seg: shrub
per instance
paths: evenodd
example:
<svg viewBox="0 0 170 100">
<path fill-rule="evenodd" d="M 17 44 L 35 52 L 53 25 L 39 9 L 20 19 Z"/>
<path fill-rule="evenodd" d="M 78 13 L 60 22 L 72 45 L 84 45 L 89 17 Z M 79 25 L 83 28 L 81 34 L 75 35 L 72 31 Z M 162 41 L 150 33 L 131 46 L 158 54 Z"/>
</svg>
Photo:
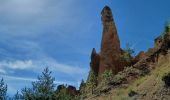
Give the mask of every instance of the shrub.
<svg viewBox="0 0 170 100">
<path fill-rule="evenodd" d="M 113 78 L 113 75 L 112 70 L 107 70 L 102 74 L 103 80 L 104 78 L 104 83 L 107 84 L 111 82 Z"/>
<path fill-rule="evenodd" d="M 164 75 L 162 79 L 164 82 L 166 86 L 170 87 L 170 71 L 169 73 Z"/>
<path fill-rule="evenodd" d="M 166 22 L 168 23 L 167 24 L 165 28 L 165 32 L 170 32 L 170 20 Z"/>
<path fill-rule="evenodd" d="M 129 44 L 127 44 L 125 50 L 124 48 L 123 59 L 125 59 L 127 61 L 131 61 L 133 57 L 134 51 L 132 48 L 131 49 Z"/>
<path fill-rule="evenodd" d="M 134 74 L 139 74 L 140 73 L 138 69 L 132 67 L 132 66 L 130 67 L 125 67 L 124 71 L 126 75 L 127 73 L 127 75 Z"/>
<path fill-rule="evenodd" d="M 125 75 L 123 72 L 120 72 L 116 75 L 115 75 L 112 82 L 115 84 L 119 84 L 123 82 L 124 81 L 126 76 Z"/>
<path fill-rule="evenodd" d="M 54 100 L 73 100 L 73 97 L 67 93 L 66 86 L 63 85 L 58 91 L 57 90 L 53 97 Z"/>
<path fill-rule="evenodd" d="M 91 69 L 89 73 L 89 74 L 86 85 L 86 92 L 91 92 L 89 93 L 93 94 L 95 88 L 97 84 L 96 85 L 97 80 L 93 70 Z M 92 91 L 89 91 L 90 90 Z"/>
<path fill-rule="evenodd" d="M 130 90 L 128 94 L 131 98 L 132 97 L 138 94 L 136 93 L 138 92 L 133 91 L 135 90 Z"/>
</svg>

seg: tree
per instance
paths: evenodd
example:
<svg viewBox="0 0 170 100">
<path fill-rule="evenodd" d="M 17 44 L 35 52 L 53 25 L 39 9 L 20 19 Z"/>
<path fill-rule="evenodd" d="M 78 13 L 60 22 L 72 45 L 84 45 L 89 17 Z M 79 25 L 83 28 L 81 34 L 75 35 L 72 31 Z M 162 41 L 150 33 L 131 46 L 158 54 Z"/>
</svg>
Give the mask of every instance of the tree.
<svg viewBox="0 0 170 100">
<path fill-rule="evenodd" d="M 0 82 L 0 100 L 6 100 L 7 98 L 7 86 L 4 82 L 3 77 Z"/>
<path fill-rule="evenodd" d="M 14 95 L 13 100 L 22 100 L 23 99 L 21 94 L 17 91 L 18 92 Z"/>
<path fill-rule="evenodd" d="M 107 84 L 112 81 L 113 77 L 113 75 L 112 70 L 104 70 L 106 71 L 102 74 L 103 80 L 104 78 L 104 83 Z"/>
<path fill-rule="evenodd" d="M 55 80 L 52 76 L 51 78 L 51 73 L 53 72 L 49 71 L 48 66 L 47 69 L 46 67 L 42 73 L 42 75 L 38 76 L 38 80 L 34 82 L 32 82 L 32 88 L 26 88 L 22 89 L 22 95 L 25 100 L 51 100 L 54 92 L 54 86 L 55 88 L 54 80 Z"/>
<path fill-rule="evenodd" d="M 167 25 L 165 27 L 165 32 L 170 32 L 170 18 L 167 22 Z"/>
<path fill-rule="evenodd" d="M 131 49 L 129 44 L 127 44 L 125 49 L 124 50 L 123 57 L 126 61 L 130 61 L 133 57 L 134 51 L 135 50 Z"/>
<path fill-rule="evenodd" d="M 86 83 L 85 83 L 83 79 L 82 80 L 80 86 L 80 88 L 79 89 L 81 94 L 84 94 L 85 90 Z"/>
<path fill-rule="evenodd" d="M 57 88 L 57 92 L 56 90 L 53 98 L 53 100 L 74 100 L 74 98 L 68 94 L 66 87 L 67 89 L 67 85 L 63 85 L 65 84 L 61 85 Z"/>
<path fill-rule="evenodd" d="M 34 92 L 32 88 L 26 88 L 26 87 L 21 90 L 22 95 L 21 93 L 21 98 L 23 98 L 25 100 L 34 100 L 35 99 Z"/>
<path fill-rule="evenodd" d="M 86 85 L 88 89 L 91 89 L 91 92 L 93 95 L 94 89 L 96 86 L 96 84 L 97 80 L 93 70 L 91 69 L 89 73 L 88 79 L 87 80 L 87 84 Z"/>
<path fill-rule="evenodd" d="M 167 23 L 165 27 L 165 31 L 162 35 L 164 40 L 165 40 L 169 37 L 170 27 L 170 20 L 168 21 L 167 22 Z"/>
</svg>

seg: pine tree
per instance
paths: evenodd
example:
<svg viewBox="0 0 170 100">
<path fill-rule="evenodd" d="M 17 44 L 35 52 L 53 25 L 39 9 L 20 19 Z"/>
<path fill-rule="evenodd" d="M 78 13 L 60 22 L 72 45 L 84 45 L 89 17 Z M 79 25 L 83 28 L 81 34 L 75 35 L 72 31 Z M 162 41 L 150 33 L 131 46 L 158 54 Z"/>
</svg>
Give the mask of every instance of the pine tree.
<svg viewBox="0 0 170 100">
<path fill-rule="evenodd" d="M 87 86 L 88 89 L 90 89 L 92 94 L 93 94 L 94 90 L 95 89 L 97 80 L 93 70 L 91 69 L 89 73 L 89 74 L 86 86 Z"/>
<path fill-rule="evenodd" d="M 134 51 L 135 50 L 131 49 L 129 44 L 126 44 L 126 48 L 124 50 L 123 57 L 126 61 L 130 61 L 133 57 Z"/>
<path fill-rule="evenodd" d="M 26 88 L 22 89 L 22 95 L 25 100 L 51 100 L 54 92 L 54 86 L 55 88 L 54 81 L 55 80 L 52 76 L 51 78 L 51 73 L 53 72 L 49 71 L 48 66 L 47 69 L 46 67 L 42 73 L 42 75 L 38 76 L 38 80 L 34 82 L 32 82 L 32 88 Z"/>
<path fill-rule="evenodd" d="M 48 70 L 50 69 L 46 68 L 45 67 L 44 71 L 43 71 L 41 76 L 38 76 L 38 81 L 36 81 L 32 83 L 33 87 L 34 92 L 35 90 L 35 95 L 37 95 L 39 97 L 43 97 L 49 99 L 51 98 L 51 95 L 54 91 L 54 86 L 55 88 L 54 82 L 54 78 L 51 77 L 51 74 L 52 72 Z"/>
<path fill-rule="evenodd" d="M 14 95 L 13 100 L 23 100 L 22 95 L 17 91 L 18 92 Z"/>
<path fill-rule="evenodd" d="M 7 85 L 5 85 L 3 78 L 2 78 L 0 82 L 0 100 L 6 100 L 7 98 Z"/>
<path fill-rule="evenodd" d="M 167 24 L 165 28 L 165 32 L 170 32 L 170 18 L 167 22 Z"/>
<path fill-rule="evenodd" d="M 54 95 L 54 98 L 52 99 L 57 100 L 73 100 L 73 99 L 67 92 L 67 88 L 66 90 L 67 85 L 61 85 L 61 87 L 57 89 L 57 90 Z"/>
<path fill-rule="evenodd" d="M 81 94 L 84 94 L 85 90 L 85 86 L 86 84 L 82 78 L 82 80 L 80 85 L 80 89 L 79 89 Z"/>
</svg>

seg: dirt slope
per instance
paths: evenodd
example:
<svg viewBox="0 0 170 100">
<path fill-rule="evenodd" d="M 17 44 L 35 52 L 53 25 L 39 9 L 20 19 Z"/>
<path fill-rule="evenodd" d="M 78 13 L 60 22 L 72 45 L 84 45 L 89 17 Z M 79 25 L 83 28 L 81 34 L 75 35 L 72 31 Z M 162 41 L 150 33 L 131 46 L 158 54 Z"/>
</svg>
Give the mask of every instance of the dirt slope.
<svg viewBox="0 0 170 100">
<path fill-rule="evenodd" d="M 166 87 L 165 86 L 163 81 L 162 80 L 163 75 L 166 73 L 170 72 L 170 54 L 168 54 L 165 56 L 160 57 L 158 62 L 155 65 L 154 69 L 147 75 L 138 79 L 137 79 L 126 87 L 116 88 L 112 89 L 112 90 L 105 94 L 101 94 L 100 96 L 92 97 L 87 98 L 86 100 L 170 100 L 170 89 Z"/>
</svg>

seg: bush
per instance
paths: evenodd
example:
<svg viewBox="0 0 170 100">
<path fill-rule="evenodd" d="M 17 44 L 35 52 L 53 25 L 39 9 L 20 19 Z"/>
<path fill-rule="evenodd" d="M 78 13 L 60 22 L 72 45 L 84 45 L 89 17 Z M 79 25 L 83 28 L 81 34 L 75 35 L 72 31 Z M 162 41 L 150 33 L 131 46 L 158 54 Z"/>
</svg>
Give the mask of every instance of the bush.
<svg viewBox="0 0 170 100">
<path fill-rule="evenodd" d="M 111 82 L 113 78 L 113 75 L 112 70 L 107 70 L 102 74 L 103 80 L 104 78 L 104 83 L 107 84 Z"/>
<path fill-rule="evenodd" d="M 131 61 L 133 57 L 134 51 L 132 48 L 131 49 L 129 44 L 127 44 L 125 50 L 124 48 L 123 59 L 127 61 Z"/>
<path fill-rule="evenodd" d="M 57 90 L 53 97 L 54 100 L 73 100 L 73 97 L 67 93 L 66 86 L 63 85 L 60 89 L 57 89 L 58 91 Z"/>
<path fill-rule="evenodd" d="M 93 70 L 91 69 L 89 73 L 89 74 L 86 84 L 86 90 L 85 91 L 89 93 L 93 94 L 94 90 L 95 89 L 97 84 L 95 83 L 97 83 L 97 79 L 95 75 Z"/>
<path fill-rule="evenodd" d="M 114 76 L 112 83 L 116 84 L 120 84 L 124 81 L 126 76 L 125 75 L 123 72 L 119 72 L 118 74 Z"/>
<path fill-rule="evenodd" d="M 170 32 L 170 20 L 166 22 L 168 23 L 167 24 L 165 28 L 165 32 Z"/>
<path fill-rule="evenodd" d="M 166 86 L 170 87 L 170 71 L 169 73 L 164 75 L 162 79 L 164 82 Z"/>
<path fill-rule="evenodd" d="M 127 75 L 134 74 L 139 74 L 140 73 L 138 69 L 132 67 L 132 66 L 130 67 L 125 67 L 124 71 L 126 75 L 127 73 Z"/>
<path fill-rule="evenodd" d="M 138 94 L 136 93 L 138 92 L 133 91 L 135 90 L 130 90 L 128 94 L 131 98 L 132 97 Z"/>
</svg>

